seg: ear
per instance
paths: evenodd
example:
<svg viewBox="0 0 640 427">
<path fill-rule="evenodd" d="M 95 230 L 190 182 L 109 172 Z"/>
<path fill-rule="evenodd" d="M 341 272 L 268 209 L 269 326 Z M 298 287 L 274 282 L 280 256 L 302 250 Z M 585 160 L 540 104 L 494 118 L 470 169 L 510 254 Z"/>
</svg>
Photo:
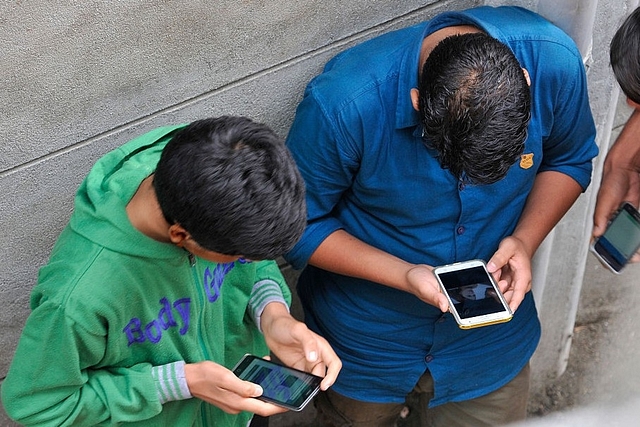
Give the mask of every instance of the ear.
<svg viewBox="0 0 640 427">
<path fill-rule="evenodd" d="M 528 86 L 531 86 L 531 82 L 529 73 L 528 72 L 525 68 L 522 68 L 523 73 L 527 82 Z"/>
<path fill-rule="evenodd" d="M 412 88 L 410 92 L 411 99 L 413 107 L 416 111 L 419 111 L 419 90 L 415 88 Z"/>
<path fill-rule="evenodd" d="M 185 242 L 186 241 L 191 239 L 190 235 L 180 224 L 176 223 L 169 226 L 169 238 L 172 243 L 179 247 L 183 247 Z"/>
</svg>

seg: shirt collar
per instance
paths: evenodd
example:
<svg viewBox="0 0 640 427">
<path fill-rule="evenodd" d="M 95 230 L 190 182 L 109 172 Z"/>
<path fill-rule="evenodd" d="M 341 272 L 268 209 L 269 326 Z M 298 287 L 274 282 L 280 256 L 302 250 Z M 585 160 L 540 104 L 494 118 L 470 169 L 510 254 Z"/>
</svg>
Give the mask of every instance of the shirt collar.
<svg viewBox="0 0 640 427">
<path fill-rule="evenodd" d="M 422 42 L 426 36 L 444 27 L 465 24 L 473 25 L 481 29 L 493 37 L 500 39 L 500 30 L 496 27 L 492 26 L 470 14 L 463 12 L 457 12 L 453 11 L 440 14 L 431 20 L 423 23 L 422 31 L 417 31 L 414 38 L 402 59 L 399 70 L 399 79 L 396 112 L 396 128 L 401 129 L 419 125 L 419 116 L 413 107 L 410 95 L 410 89 L 418 87 L 418 75 L 419 59 Z"/>
</svg>

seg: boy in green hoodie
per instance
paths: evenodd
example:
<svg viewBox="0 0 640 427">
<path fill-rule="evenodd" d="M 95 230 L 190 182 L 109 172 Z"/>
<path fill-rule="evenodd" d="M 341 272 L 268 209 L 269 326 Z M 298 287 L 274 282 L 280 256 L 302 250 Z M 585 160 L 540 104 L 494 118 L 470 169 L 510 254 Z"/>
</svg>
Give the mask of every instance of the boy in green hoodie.
<svg viewBox="0 0 640 427">
<path fill-rule="evenodd" d="M 77 192 L 74 213 L 52 251 L 49 263 L 40 270 L 38 283 L 31 295 L 31 311 L 2 389 L 2 401 L 9 416 L 25 425 L 53 425 L 247 426 L 253 413 L 268 416 L 283 410 L 254 398 L 263 393 L 259 386 L 238 379 L 230 370 L 246 352 L 266 357 L 270 349 L 285 364 L 324 376 L 321 388 L 325 391 L 335 380 L 342 364 L 326 341 L 289 315 L 290 292 L 274 259 L 290 249 L 298 239 L 306 224 L 303 180 L 282 141 L 266 126 L 241 117 L 223 117 L 156 129 L 112 151 L 97 162 Z"/>
</svg>

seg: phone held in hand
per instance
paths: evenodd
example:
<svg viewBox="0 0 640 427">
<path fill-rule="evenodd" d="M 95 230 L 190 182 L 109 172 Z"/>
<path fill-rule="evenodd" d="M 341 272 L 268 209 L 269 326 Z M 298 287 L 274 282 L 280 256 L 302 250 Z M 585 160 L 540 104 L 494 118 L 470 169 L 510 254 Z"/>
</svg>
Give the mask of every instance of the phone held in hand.
<svg viewBox="0 0 640 427">
<path fill-rule="evenodd" d="M 295 411 L 301 411 L 319 390 L 321 377 L 299 370 L 281 365 L 254 355 L 246 354 L 233 369 L 234 374 L 241 379 L 255 383 L 262 387 L 263 393 L 258 399 Z"/>
<path fill-rule="evenodd" d="M 614 273 L 619 274 L 640 247 L 640 213 L 630 204 L 625 201 L 620 207 L 609 222 L 605 231 L 602 235 L 595 239 L 591 246 L 591 250 L 602 263 Z"/>
<path fill-rule="evenodd" d="M 461 328 L 467 329 L 506 322 L 512 319 L 512 312 L 493 277 L 487 270 L 486 263 L 482 260 L 471 260 L 437 267 L 433 271 L 443 292 L 449 301 L 450 311 Z"/>
</svg>

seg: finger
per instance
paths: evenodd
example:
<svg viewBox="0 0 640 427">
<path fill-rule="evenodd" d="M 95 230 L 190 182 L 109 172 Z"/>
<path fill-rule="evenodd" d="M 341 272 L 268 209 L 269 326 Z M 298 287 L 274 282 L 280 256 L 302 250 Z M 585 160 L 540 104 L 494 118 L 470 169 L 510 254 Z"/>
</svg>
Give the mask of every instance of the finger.
<svg viewBox="0 0 640 427">
<path fill-rule="evenodd" d="M 524 299 L 526 292 L 522 289 L 518 287 L 517 287 L 513 289 L 509 303 L 509 307 L 510 307 L 513 313 L 515 313 L 521 303 Z"/>
<path fill-rule="evenodd" d="M 616 210 L 618 203 L 605 192 L 605 193 L 598 197 L 595 208 L 593 222 L 594 220 L 594 225 L 592 233 L 595 238 L 603 234 L 609 221 L 611 214 Z"/>
<path fill-rule="evenodd" d="M 509 290 L 510 286 L 510 282 L 507 280 L 503 279 L 498 281 L 498 286 L 503 295 Z"/>
<path fill-rule="evenodd" d="M 253 383 L 248 381 L 241 380 L 242 382 L 241 386 L 238 387 L 232 386 L 226 389 L 241 396 L 246 398 L 253 397 L 258 397 L 262 395 L 263 391 L 262 387 L 258 384 Z"/>
<path fill-rule="evenodd" d="M 502 269 L 498 269 L 498 270 L 492 273 L 491 273 L 495 280 L 498 282 L 501 280 L 505 280 L 502 276 Z"/>
<path fill-rule="evenodd" d="M 321 383 L 321 390 L 325 391 L 334 384 L 340 371 L 342 366 L 342 362 L 338 357 L 334 355 L 326 364 L 326 373 L 324 374 L 324 378 Z"/>
<path fill-rule="evenodd" d="M 319 354 L 318 344 L 317 340 L 319 337 L 310 330 L 308 328 L 304 323 L 297 322 L 290 332 L 295 341 L 301 344 L 307 366 L 312 367 L 318 362 Z"/>
<path fill-rule="evenodd" d="M 596 237 L 603 234 L 613 212 L 615 212 L 625 197 L 629 188 L 629 182 L 623 170 L 616 168 L 612 168 L 604 174 L 600 188 L 597 196 L 593 219 L 594 223 L 593 234 Z"/>
<path fill-rule="evenodd" d="M 501 274 L 499 272 L 509 261 L 512 255 L 513 250 L 505 248 L 509 243 L 505 238 L 501 243 L 498 249 L 487 263 L 487 267 L 488 271 L 492 274 Z"/>
<path fill-rule="evenodd" d="M 444 313 L 448 312 L 450 308 L 449 306 L 449 302 L 445 295 L 442 293 L 440 293 L 436 295 L 436 306 Z"/>
<path fill-rule="evenodd" d="M 242 406 L 243 410 L 265 417 L 268 417 L 275 414 L 282 413 L 287 411 L 287 409 L 268 402 L 256 399 L 247 399 L 242 402 Z"/>
</svg>

